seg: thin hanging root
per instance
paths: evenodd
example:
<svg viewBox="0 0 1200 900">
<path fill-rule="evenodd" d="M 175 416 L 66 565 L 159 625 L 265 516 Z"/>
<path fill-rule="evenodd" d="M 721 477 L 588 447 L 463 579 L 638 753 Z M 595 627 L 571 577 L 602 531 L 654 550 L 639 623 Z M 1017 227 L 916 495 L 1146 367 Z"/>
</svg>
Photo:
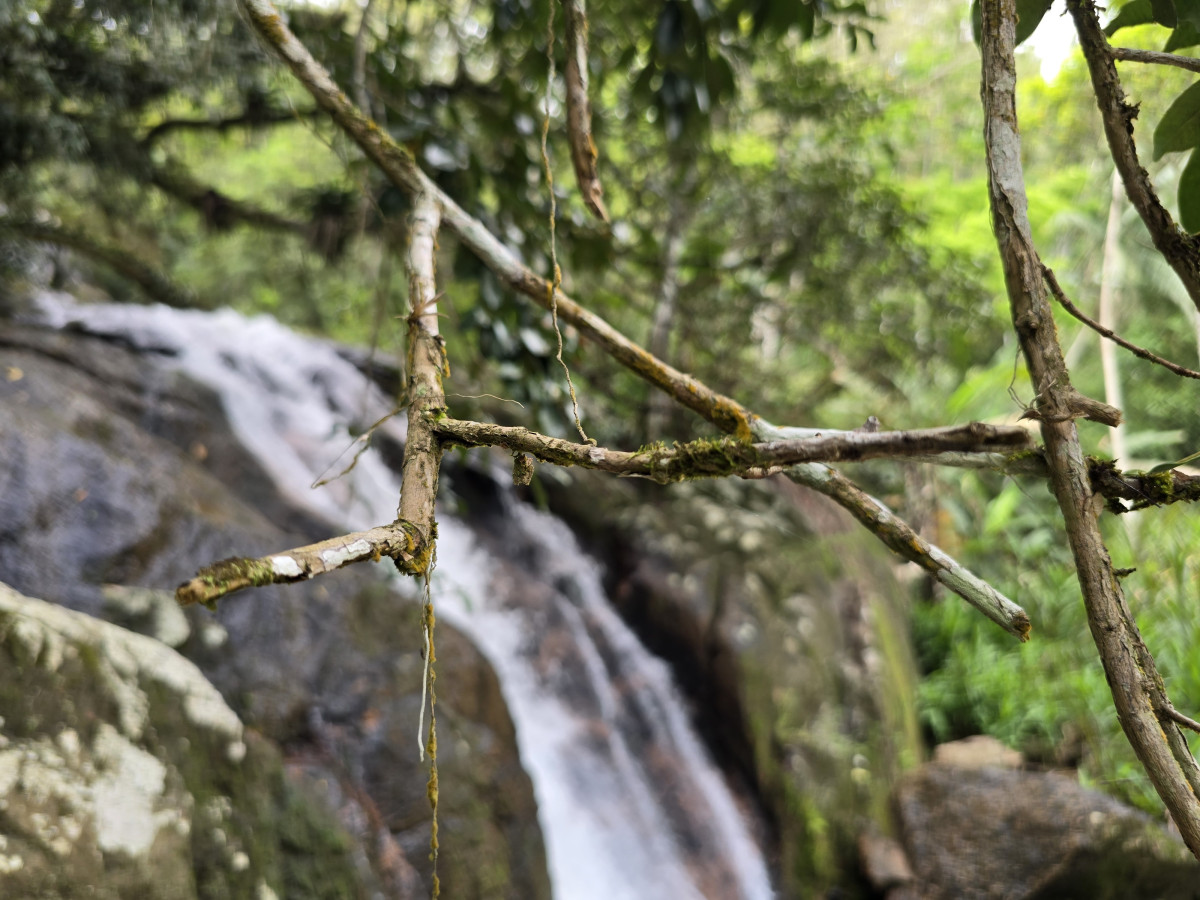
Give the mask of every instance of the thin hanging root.
<svg viewBox="0 0 1200 900">
<path fill-rule="evenodd" d="M 427 786 L 427 797 L 431 808 L 430 857 L 432 864 L 432 900 L 436 900 L 440 895 L 440 883 L 438 875 L 439 837 L 438 811 L 439 803 L 439 781 L 437 757 L 436 702 L 436 672 L 434 666 L 436 659 L 434 632 L 436 621 L 431 592 L 431 578 L 436 565 L 436 548 L 425 574 L 422 620 L 425 649 L 425 674 L 423 684 L 421 713 L 420 718 L 423 726 L 426 691 L 428 695 L 430 715 L 427 746 L 421 744 L 421 726 L 419 726 L 418 743 L 421 749 L 422 761 L 427 748 L 430 761 L 430 770 Z"/>
<path fill-rule="evenodd" d="M 585 0 L 563 0 L 566 13 L 566 60 L 564 74 L 566 87 L 567 131 L 573 165 L 581 195 L 588 209 L 603 222 L 609 223 L 609 216 L 603 201 L 603 191 L 596 165 L 598 155 L 591 129 L 592 114 L 588 91 L 588 25 L 585 8 Z"/>
<path fill-rule="evenodd" d="M 586 434 L 580 421 L 578 401 L 569 368 L 563 358 L 563 340 L 558 318 L 557 293 L 562 281 L 562 273 L 558 262 L 556 240 L 556 223 L 557 207 L 548 144 L 551 115 L 551 93 L 555 74 L 554 51 L 555 36 L 554 27 L 554 3 L 550 4 L 547 29 L 547 50 L 548 70 L 545 101 L 545 114 L 541 137 L 541 155 L 550 199 L 549 222 L 552 275 L 547 284 L 547 296 L 552 315 L 552 321 L 557 341 L 556 359 L 564 371 L 571 400 L 575 426 L 582 439 L 587 443 L 596 444 Z"/>
<path fill-rule="evenodd" d="M 417 734 L 417 738 L 420 762 L 424 762 L 425 756 L 424 729 L 424 720 L 428 691 L 430 671 L 431 637 L 428 626 L 423 626 L 423 633 L 424 667 L 423 671 L 421 701 Z"/>
</svg>

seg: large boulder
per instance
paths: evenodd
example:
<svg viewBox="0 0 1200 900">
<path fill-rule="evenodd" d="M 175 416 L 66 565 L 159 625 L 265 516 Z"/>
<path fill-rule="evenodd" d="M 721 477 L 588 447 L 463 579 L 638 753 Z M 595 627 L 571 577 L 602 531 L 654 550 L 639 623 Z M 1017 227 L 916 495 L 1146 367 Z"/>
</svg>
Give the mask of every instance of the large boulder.
<svg viewBox="0 0 1200 900">
<path fill-rule="evenodd" d="M 0 867 L 0 896 L 50 899 L 84 897 L 130 900 L 186 900 L 190 898 L 366 898 L 369 879 L 354 864 L 351 839 L 332 814 L 285 778 L 281 758 L 267 742 L 248 731 L 197 667 L 161 643 L 82 614 L 26 597 L 0 583 Z"/>
<path fill-rule="evenodd" d="M 938 759 L 908 774 L 896 787 L 896 809 L 915 879 L 912 895 L 927 900 L 1047 900 L 1062 898 L 1104 900 L 1137 897 L 1183 900 L 1196 897 L 1200 880 L 1200 866 L 1178 837 L 1170 834 L 1162 824 L 1108 796 L 1082 786 L 1072 773 L 1025 771 L 1012 767 L 1011 751 L 984 753 L 993 742 L 978 740 L 939 755 Z"/>
</svg>

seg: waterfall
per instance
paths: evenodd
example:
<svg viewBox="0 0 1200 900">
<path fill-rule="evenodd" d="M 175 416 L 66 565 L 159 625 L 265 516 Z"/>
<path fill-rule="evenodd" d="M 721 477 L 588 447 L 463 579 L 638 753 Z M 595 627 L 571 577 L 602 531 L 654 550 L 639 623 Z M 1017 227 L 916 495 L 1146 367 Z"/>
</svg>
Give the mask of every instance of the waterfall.
<svg viewBox="0 0 1200 900">
<path fill-rule="evenodd" d="M 606 601 L 598 564 L 582 552 L 565 523 L 528 507 L 503 488 L 504 528 L 480 541 L 464 521 L 441 511 L 433 592 L 439 613 L 471 638 L 495 667 L 516 729 L 519 752 L 534 785 L 554 895 L 561 900 L 638 900 L 651 897 L 763 900 L 772 896 L 767 868 L 732 795 L 689 722 L 667 666 L 647 652 Z M 353 434 L 387 414 L 392 404 L 328 343 L 295 334 L 268 316 L 246 317 L 227 309 L 212 313 L 120 305 L 79 305 L 63 294 L 44 293 L 40 302 L 44 320 L 59 327 L 76 321 L 94 333 L 120 335 L 138 347 L 165 352 L 167 363 L 219 394 L 232 428 L 289 500 L 348 531 L 394 520 L 400 479 L 374 450 L 363 453 L 349 473 L 316 490 L 309 485 L 348 466 L 356 446 Z M 405 419 L 399 415 L 380 426 L 391 438 L 404 440 Z"/>
</svg>

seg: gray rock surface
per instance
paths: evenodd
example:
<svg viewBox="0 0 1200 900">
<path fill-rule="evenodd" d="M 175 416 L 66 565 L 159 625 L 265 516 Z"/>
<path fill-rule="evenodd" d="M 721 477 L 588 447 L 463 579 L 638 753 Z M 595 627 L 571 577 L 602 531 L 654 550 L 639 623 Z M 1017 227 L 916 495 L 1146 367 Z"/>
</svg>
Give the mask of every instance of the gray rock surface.
<svg viewBox="0 0 1200 900">
<path fill-rule="evenodd" d="M 82 614 L 26 597 L 0 583 L 0 893 L 0 897 L 53 899 L 79 897 L 179 900 L 187 898 L 365 897 L 350 851 L 351 842 L 334 818 L 284 779 L 281 758 L 262 739 L 248 735 L 239 719 L 194 665 L 161 643 Z M 314 869 L 321 871 L 319 883 L 306 877 Z"/>
<path fill-rule="evenodd" d="M 285 752 L 288 771 L 339 810 L 363 884 L 385 884 L 391 896 L 405 896 L 415 871 L 428 889 L 429 808 L 425 795 L 426 769 L 417 759 L 415 737 L 423 666 L 415 597 L 396 594 L 375 569 L 360 567 L 311 583 L 246 592 L 222 603 L 218 614 L 191 608 L 183 620 L 163 608 L 163 593 L 215 560 L 295 546 L 333 535 L 333 527 L 297 510 L 274 491 L 269 478 L 233 437 L 213 394 L 158 364 L 154 353 L 139 353 L 107 338 L 1 323 L 0 356 L 13 377 L 0 380 L 0 578 L 17 590 L 166 639 L 198 666 L 243 721 Z M 442 626 L 439 684 L 442 759 L 441 836 L 441 877 L 447 897 L 548 897 L 549 883 L 531 783 L 520 765 L 513 729 L 491 668 L 470 643 Z M 85 710 L 91 701 L 65 695 L 58 702 Z M 314 858 L 311 879 L 321 879 L 320 858 Z M 227 896 L 200 885 L 200 897 Z"/>
<path fill-rule="evenodd" d="M 1099 900 L 1126 898 L 1159 898 L 1179 900 L 1200 896 L 1200 864 L 1160 823 L 1104 794 L 1082 787 L 1071 774 L 931 763 L 908 774 L 896 788 L 896 809 L 921 897 L 925 900 L 1000 900 L 1068 898 Z"/>
</svg>

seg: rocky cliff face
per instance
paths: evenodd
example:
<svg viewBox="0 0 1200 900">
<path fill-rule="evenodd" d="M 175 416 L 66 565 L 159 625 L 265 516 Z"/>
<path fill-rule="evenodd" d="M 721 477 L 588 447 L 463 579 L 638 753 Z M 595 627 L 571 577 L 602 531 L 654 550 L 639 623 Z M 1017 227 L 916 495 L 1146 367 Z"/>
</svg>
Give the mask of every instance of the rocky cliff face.
<svg viewBox="0 0 1200 900">
<path fill-rule="evenodd" d="M 331 535 L 332 529 L 278 496 L 259 466 L 233 438 L 211 393 L 113 340 L 4 324 L 0 337 L 0 524 L 0 579 L 23 593 L 159 634 L 197 664 L 243 721 L 281 751 L 292 782 L 307 782 L 342 819 L 348 855 L 361 863 L 357 891 L 372 879 L 404 897 L 429 877 L 426 775 L 416 759 L 415 734 L 422 668 L 415 602 L 394 592 L 372 571 L 347 571 L 331 581 L 249 593 L 223 604 L 219 614 L 191 610 L 186 617 L 128 588 L 173 586 L 213 559 L 295 545 Z M 549 885 L 531 785 L 520 764 L 512 728 L 491 667 L 476 650 L 447 627 L 442 633 L 442 843 L 456 849 L 440 859 L 443 888 L 452 897 L 548 897 Z M 115 766 L 136 751 L 159 783 L 152 757 L 162 769 L 162 811 L 178 801 L 180 817 L 191 789 L 169 773 L 202 769 L 210 748 L 198 744 L 192 758 L 168 759 L 161 744 L 141 745 L 113 722 L 114 731 L 80 736 L 81 752 L 117 754 Z M 22 704 L 67 685 L 52 681 L 8 692 L 1 734 L 14 741 L 16 724 L 42 715 Z M 203 855 L 189 836 L 165 828 L 163 853 Z M 72 698 L 81 718 L 111 721 L 102 696 Z M 90 874 L 106 879 L 119 858 L 94 842 Z M 66 720 L 51 731 L 29 731 L 29 739 L 50 748 L 64 728 L 85 733 Z M 225 893 L 197 876 L 199 897 L 254 896 L 237 890 Z M 315 879 L 329 868 L 318 857 L 301 851 Z M 323 890 L 281 896 L 356 896 Z M 249 868 L 270 873 L 253 858 Z"/>
</svg>

